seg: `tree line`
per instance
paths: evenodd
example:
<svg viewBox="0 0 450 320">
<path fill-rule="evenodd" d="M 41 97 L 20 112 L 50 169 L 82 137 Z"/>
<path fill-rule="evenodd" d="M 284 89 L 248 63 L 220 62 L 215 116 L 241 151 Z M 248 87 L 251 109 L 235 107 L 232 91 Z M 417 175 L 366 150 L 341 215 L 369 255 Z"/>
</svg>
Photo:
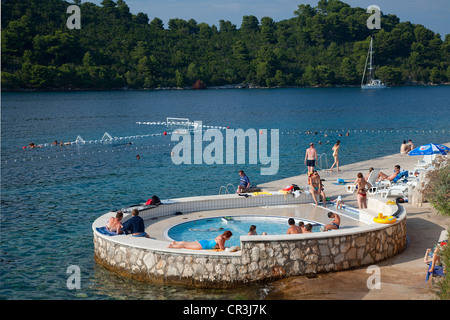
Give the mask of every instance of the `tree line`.
<svg viewBox="0 0 450 320">
<path fill-rule="evenodd" d="M 440 35 L 419 24 L 401 22 L 397 16 L 390 14 L 381 14 L 381 30 L 369 30 L 365 24 L 370 15 L 364 8 L 354 8 L 338 0 L 319 0 L 316 7 L 300 4 L 292 17 L 278 22 L 269 17 L 257 18 L 252 15 L 243 16 L 240 28 L 227 20 L 220 20 L 218 26 L 175 18 L 168 21 L 167 27 L 158 17 L 151 20 L 146 13 L 132 14 L 124 0 L 103 0 L 100 6 L 87 2 L 73 1 L 81 9 L 81 29 L 67 29 L 66 22 L 69 16 L 66 11 L 71 3 L 60 0 L 24 0 L 2 1 L 2 90 L 35 89 L 57 89 L 66 90 L 89 89 L 105 90 L 124 88 L 190 87 L 199 79 L 209 86 L 217 86 L 243 83 L 266 87 L 282 86 L 315 86 L 360 85 L 371 34 L 374 38 L 376 76 L 390 85 L 441 83 L 450 82 L 450 33 L 442 40 Z"/>
</svg>

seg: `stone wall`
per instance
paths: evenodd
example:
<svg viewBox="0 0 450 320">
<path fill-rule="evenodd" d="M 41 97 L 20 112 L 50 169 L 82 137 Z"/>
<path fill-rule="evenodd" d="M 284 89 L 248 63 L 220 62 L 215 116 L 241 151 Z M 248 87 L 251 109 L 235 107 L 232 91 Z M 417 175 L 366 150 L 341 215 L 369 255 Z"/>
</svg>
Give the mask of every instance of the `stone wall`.
<svg viewBox="0 0 450 320">
<path fill-rule="evenodd" d="M 179 284 L 203 287 L 231 287 L 257 281 L 266 281 L 291 276 L 344 270 L 372 264 L 394 256 L 403 250 L 406 245 L 406 217 L 393 224 L 374 228 L 354 234 L 331 231 L 326 233 L 284 236 L 280 236 L 280 240 L 253 240 L 264 236 L 253 236 L 252 240 L 245 239 L 250 237 L 241 237 L 242 250 L 236 253 L 218 252 L 207 253 L 203 251 L 198 253 L 192 250 L 166 250 L 134 247 L 108 240 L 94 233 L 95 258 L 97 262 L 121 275 L 148 282 L 164 284 Z"/>
</svg>

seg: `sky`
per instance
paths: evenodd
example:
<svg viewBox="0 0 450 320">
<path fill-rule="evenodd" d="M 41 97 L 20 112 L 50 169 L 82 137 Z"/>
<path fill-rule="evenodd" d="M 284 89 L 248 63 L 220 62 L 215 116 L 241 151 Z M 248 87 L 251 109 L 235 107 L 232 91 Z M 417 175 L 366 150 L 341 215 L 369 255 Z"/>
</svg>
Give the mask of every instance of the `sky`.
<svg viewBox="0 0 450 320">
<path fill-rule="evenodd" d="M 260 21 L 262 17 L 270 17 L 275 21 L 293 18 L 299 4 L 309 4 L 314 8 L 317 4 L 318 0 L 311 1 L 307 0 L 124 0 L 134 15 L 140 12 L 146 13 L 151 21 L 156 17 L 162 20 L 166 28 L 170 19 L 177 18 L 186 20 L 193 19 L 200 23 L 219 26 L 219 20 L 229 20 L 239 28 L 245 15 L 255 15 Z M 371 5 L 377 5 L 384 14 L 394 14 L 402 21 L 409 21 L 415 24 L 421 24 L 433 31 L 441 34 L 442 38 L 450 32 L 450 0 L 342 0 L 353 7 L 367 8 Z M 90 0 L 81 2 L 92 2 L 99 5 L 103 0 Z"/>
</svg>

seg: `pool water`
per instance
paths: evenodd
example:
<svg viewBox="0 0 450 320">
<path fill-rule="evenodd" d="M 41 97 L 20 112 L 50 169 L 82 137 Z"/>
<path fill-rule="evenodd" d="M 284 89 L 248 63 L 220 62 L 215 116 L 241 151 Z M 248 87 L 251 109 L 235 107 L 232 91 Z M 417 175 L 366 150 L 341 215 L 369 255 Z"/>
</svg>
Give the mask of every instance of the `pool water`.
<svg viewBox="0 0 450 320">
<path fill-rule="evenodd" d="M 289 227 L 288 222 L 289 217 L 252 216 L 232 216 L 230 221 L 226 220 L 222 217 L 202 219 L 182 223 L 172 227 L 166 233 L 167 237 L 176 241 L 190 241 L 211 240 L 227 230 L 231 231 L 234 235 L 226 243 L 227 247 L 240 245 L 240 236 L 247 235 L 251 225 L 255 225 L 257 234 L 260 235 L 265 232 L 269 235 L 285 235 Z M 300 221 L 304 221 L 305 225 L 309 223 L 313 224 L 312 232 L 319 232 L 322 225 L 317 222 L 304 219 L 294 219 L 297 226 Z"/>
</svg>

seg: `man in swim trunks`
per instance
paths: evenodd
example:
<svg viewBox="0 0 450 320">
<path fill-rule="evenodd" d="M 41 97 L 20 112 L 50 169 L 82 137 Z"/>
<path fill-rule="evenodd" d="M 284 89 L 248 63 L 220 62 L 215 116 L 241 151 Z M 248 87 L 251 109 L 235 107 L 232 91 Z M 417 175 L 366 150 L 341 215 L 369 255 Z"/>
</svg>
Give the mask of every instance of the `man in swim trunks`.
<svg viewBox="0 0 450 320">
<path fill-rule="evenodd" d="M 315 162 L 318 158 L 317 156 L 317 152 L 315 148 L 313 143 L 310 143 L 310 148 L 306 149 L 304 164 L 308 166 L 308 175 L 313 171 L 315 166 Z"/>
<path fill-rule="evenodd" d="M 396 182 L 395 181 L 394 179 L 400 174 L 400 165 L 396 165 L 394 168 L 394 173 L 390 175 L 389 176 L 380 171 L 376 179 L 376 181 L 387 180 Z"/>
</svg>

